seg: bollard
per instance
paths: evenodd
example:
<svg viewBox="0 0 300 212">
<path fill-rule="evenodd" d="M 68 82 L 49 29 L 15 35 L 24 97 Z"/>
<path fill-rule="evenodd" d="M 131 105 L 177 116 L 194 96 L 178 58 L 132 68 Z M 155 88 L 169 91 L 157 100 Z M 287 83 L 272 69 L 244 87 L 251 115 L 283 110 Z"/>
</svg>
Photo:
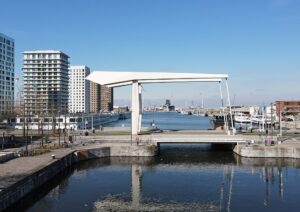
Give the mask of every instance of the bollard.
<svg viewBox="0 0 300 212">
<path fill-rule="evenodd" d="M 54 154 L 51 155 L 53 160 L 54 158 L 55 160 L 55 155 Z"/>
</svg>

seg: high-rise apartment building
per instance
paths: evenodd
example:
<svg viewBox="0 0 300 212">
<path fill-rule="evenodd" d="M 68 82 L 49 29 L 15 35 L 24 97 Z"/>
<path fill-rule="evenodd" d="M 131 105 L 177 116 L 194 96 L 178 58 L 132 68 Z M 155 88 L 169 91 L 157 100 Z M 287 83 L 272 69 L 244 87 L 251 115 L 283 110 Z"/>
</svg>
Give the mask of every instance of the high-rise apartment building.
<svg viewBox="0 0 300 212">
<path fill-rule="evenodd" d="M 5 35 L 0 33 L 0 115 L 5 115 L 10 113 L 13 111 L 14 101 L 14 40 L 11 38 Z"/>
<path fill-rule="evenodd" d="M 102 112 L 112 111 L 113 109 L 113 89 L 108 87 L 104 86 L 91 82 L 90 83 L 90 110 L 91 112 L 95 112 L 104 111 Z"/>
<path fill-rule="evenodd" d="M 24 91 L 25 111 L 27 115 L 35 115 L 48 114 L 46 115 L 64 114 L 68 112 L 68 85 L 69 81 L 68 68 L 69 63 L 68 59 L 68 55 L 60 51 L 48 50 L 40 50 L 36 51 L 24 51 L 23 63 Z"/>
<path fill-rule="evenodd" d="M 101 111 L 112 111 L 113 109 L 113 88 L 110 88 L 106 86 L 101 85 L 100 88 L 100 107 Z"/>
<path fill-rule="evenodd" d="M 90 73 L 90 69 L 88 67 L 84 66 L 70 66 L 69 71 L 69 113 L 89 113 L 90 111 L 90 81 L 85 79 Z"/>
<path fill-rule="evenodd" d="M 90 82 L 90 112 L 95 113 L 99 112 L 100 110 L 100 85 L 95 83 L 91 81 Z"/>
</svg>

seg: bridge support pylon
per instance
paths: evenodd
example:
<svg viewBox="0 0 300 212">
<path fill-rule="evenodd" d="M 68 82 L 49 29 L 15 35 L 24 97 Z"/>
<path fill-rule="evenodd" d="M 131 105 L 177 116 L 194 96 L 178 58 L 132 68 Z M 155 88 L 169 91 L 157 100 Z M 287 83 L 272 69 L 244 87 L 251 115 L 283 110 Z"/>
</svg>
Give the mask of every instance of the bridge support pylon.
<svg viewBox="0 0 300 212">
<path fill-rule="evenodd" d="M 131 115 L 131 127 L 132 135 L 136 137 L 141 130 L 142 112 L 142 93 L 141 84 L 136 81 L 135 80 L 132 84 L 132 101 L 131 110 L 132 108 Z"/>
</svg>

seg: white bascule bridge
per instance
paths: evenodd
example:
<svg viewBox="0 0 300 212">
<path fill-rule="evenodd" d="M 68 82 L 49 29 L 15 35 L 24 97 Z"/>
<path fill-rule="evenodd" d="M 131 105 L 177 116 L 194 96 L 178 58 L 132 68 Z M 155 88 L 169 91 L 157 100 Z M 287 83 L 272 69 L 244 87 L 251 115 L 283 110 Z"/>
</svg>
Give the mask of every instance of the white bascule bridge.
<svg viewBox="0 0 300 212">
<path fill-rule="evenodd" d="M 232 134 L 234 134 L 234 130 L 231 107 L 228 85 L 228 74 L 214 74 L 192 73 L 180 73 L 158 72 L 126 72 L 104 71 L 94 71 L 85 79 L 87 79 L 95 83 L 109 87 L 118 87 L 132 85 L 132 96 L 131 103 L 132 101 L 131 109 L 132 107 L 131 121 L 131 125 L 132 135 L 135 136 L 141 131 L 142 111 L 142 90 L 141 85 L 148 83 L 167 83 L 190 82 L 215 82 L 219 83 L 220 89 L 220 93 L 221 103 L 224 110 L 223 99 L 222 82 L 225 82 L 227 97 L 227 105 L 229 108 L 231 119 L 231 123 Z M 231 127 L 227 127 L 228 133 L 230 133 L 229 128 Z"/>
</svg>

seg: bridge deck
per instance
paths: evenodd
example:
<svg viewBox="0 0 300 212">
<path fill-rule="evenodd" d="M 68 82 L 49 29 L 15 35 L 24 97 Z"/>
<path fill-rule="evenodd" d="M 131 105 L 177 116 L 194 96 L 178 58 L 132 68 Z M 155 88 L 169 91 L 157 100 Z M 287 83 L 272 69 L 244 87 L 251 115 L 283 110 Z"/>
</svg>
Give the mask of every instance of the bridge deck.
<svg viewBox="0 0 300 212">
<path fill-rule="evenodd" d="M 199 134 L 201 135 L 193 134 L 162 134 L 160 135 L 152 135 L 152 136 L 151 140 L 156 143 L 242 143 L 246 142 L 247 139 L 243 137 L 239 136 L 219 135 L 211 135 Z"/>
<path fill-rule="evenodd" d="M 139 142 L 143 142 L 164 143 L 244 143 L 250 140 L 257 140 L 257 136 L 245 136 L 235 135 L 235 136 L 223 134 L 206 133 L 200 132 L 202 133 L 190 132 L 178 133 L 176 132 L 172 133 L 156 133 L 149 135 L 139 135 L 138 138 Z M 129 142 L 133 141 L 133 142 L 137 141 L 137 137 L 131 137 L 130 135 L 108 136 L 92 136 L 87 138 L 88 140 L 101 141 L 110 141 L 118 143 L 121 142 Z"/>
</svg>

